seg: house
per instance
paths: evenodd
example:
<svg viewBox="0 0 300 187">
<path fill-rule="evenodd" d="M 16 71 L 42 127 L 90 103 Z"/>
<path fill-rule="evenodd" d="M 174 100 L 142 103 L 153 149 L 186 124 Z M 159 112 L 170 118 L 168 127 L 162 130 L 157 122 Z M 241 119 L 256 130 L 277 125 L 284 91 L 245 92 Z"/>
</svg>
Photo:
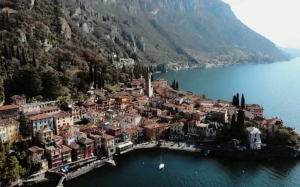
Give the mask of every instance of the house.
<svg viewBox="0 0 300 187">
<path fill-rule="evenodd" d="M 216 122 L 212 122 L 208 124 L 206 128 L 205 138 L 206 137 L 208 139 L 214 139 L 216 137 L 217 133 L 218 123 Z"/>
<path fill-rule="evenodd" d="M 48 127 L 52 129 L 55 129 L 55 126 L 53 121 L 53 117 L 47 114 L 38 114 L 40 115 L 33 116 L 29 118 L 32 126 L 33 132 L 33 136 L 36 137 L 36 131 L 44 128 Z"/>
<path fill-rule="evenodd" d="M 198 102 L 199 106 L 212 106 L 216 103 L 211 99 L 206 98 L 204 99 L 200 99 Z"/>
<path fill-rule="evenodd" d="M 168 138 L 173 139 L 183 139 L 184 137 L 184 129 L 183 131 L 184 123 L 182 122 L 176 122 L 171 124 L 170 125 L 170 137 Z"/>
<path fill-rule="evenodd" d="M 266 129 L 270 136 L 274 136 L 275 134 L 279 129 L 279 128 L 283 126 L 283 122 L 282 119 L 275 117 L 276 118 L 268 119 L 266 120 L 266 124 L 264 126 L 265 130 Z"/>
<path fill-rule="evenodd" d="M 249 119 L 249 120 L 253 120 L 254 118 L 255 117 L 256 117 L 253 110 L 247 109 L 247 108 L 243 110 L 244 112 L 245 117 Z"/>
<path fill-rule="evenodd" d="M 136 130 L 138 134 L 138 135 L 136 139 L 133 141 L 138 142 L 142 142 L 144 138 L 144 132 L 143 128 L 142 128 L 138 126 L 133 126 L 129 129 Z"/>
<path fill-rule="evenodd" d="M 109 129 L 108 133 L 111 135 L 116 137 L 117 135 L 117 137 L 121 135 L 121 130 L 120 125 L 114 125 L 116 124 L 112 125 L 109 127 Z"/>
<path fill-rule="evenodd" d="M 0 107 L 0 119 L 4 119 L 11 118 L 17 120 L 18 120 L 20 116 L 20 112 L 19 107 L 18 105 L 5 105 Z"/>
<path fill-rule="evenodd" d="M 36 138 L 39 143 L 43 143 L 51 141 L 53 138 L 53 133 L 52 129 L 51 129 L 48 127 L 41 129 L 36 131 Z"/>
<path fill-rule="evenodd" d="M 254 115 L 254 117 L 258 116 L 260 117 L 264 117 L 264 108 L 261 106 L 257 104 L 246 104 L 246 109 L 250 109 L 248 110 L 253 111 Z"/>
<path fill-rule="evenodd" d="M 41 109 L 45 108 L 46 107 L 51 107 L 56 106 L 60 103 L 59 102 L 58 100 L 53 100 L 55 101 L 40 102 L 28 103 L 24 105 L 22 105 L 21 110 L 21 111 L 23 114 L 32 112 L 37 111 L 40 113 L 41 113 Z M 57 108 L 52 108 L 56 110 L 57 110 Z M 49 111 L 47 108 L 46 111 Z M 54 111 L 56 112 L 58 111 Z M 51 110 L 50 111 L 51 113 Z"/>
<path fill-rule="evenodd" d="M 201 121 L 197 121 L 193 120 L 187 123 L 189 124 L 187 125 L 188 129 L 187 133 L 189 136 L 190 137 L 198 138 L 201 137 L 205 137 L 206 135 L 206 130 L 208 125 L 200 122 Z"/>
<path fill-rule="evenodd" d="M 78 144 L 79 144 L 81 148 L 82 146 L 83 152 L 84 150 L 83 158 L 88 158 L 94 155 L 93 152 L 94 154 L 94 141 L 88 138 L 80 138 L 77 143 Z"/>
<path fill-rule="evenodd" d="M 78 136 L 76 134 L 72 133 L 67 133 L 69 134 L 64 134 L 63 137 L 63 144 L 66 145 L 71 145 L 72 143 L 76 143 L 78 140 Z"/>
<path fill-rule="evenodd" d="M 123 154 L 121 153 L 133 147 L 133 143 L 130 141 L 126 141 L 128 142 L 122 142 L 117 144 L 116 148 L 118 152 L 118 153 Z"/>
<path fill-rule="evenodd" d="M 80 146 L 76 143 L 74 142 L 67 146 L 70 148 L 71 148 L 71 153 L 72 161 L 76 161 L 82 159 L 84 156 L 84 147 L 82 146 Z"/>
<path fill-rule="evenodd" d="M 154 140 L 159 139 L 159 138 L 164 136 L 165 131 L 169 125 L 161 124 L 159 124 L 155 122 L 154 123 L 144 126 L 144 134 L 146 139 L 149 140 Z"/>
<path fill-rule="evenodd" d="M 98 112 L 93 111 L 89 111 L 87 112 L 86 112 L 83 118 L 89 121 L 90 122 L 94 123 L 98 123 L 98 122 L 102 121 L 103 117 L 100 116 Z"/>
<path fill-rule="evenodd" d="M 163 78 L 160 78 L 154 81 L 152 81 L 152 84 L 154 88 L 159 87 L 166 87 L 167 85 L 167 80 Z"/>
<path fill-rule="evenodd" d="M 73 121 L 76 122 L 81 120 L 81 112 L 80 107 L 74 106 L 76 107 L 72 107 L 72 109 L 71 113 L 73 117 Z"/>
<path fill-rule="evenodd" d="M 64 125 L 58 129 L 58 133 L 57 134 L 61 136 L 63 136 L 63 135 L 71 133 L 71 129 L 72 129 L 70 125 L 66 124 Z"/>
<path fill-rule="evenodd" d="M 115 154 L 116 153 L 116 149 L 115 144 L 114 136 L 108 135 L 109 134 L 105 134 L 102 136 L 102 140 L 101 140 L 103 143 L 104 150 L 106 151 L 108 157 L 109 157 Z"/>
<path fill-rule="evenodd" d="M 102 141 L 101 143 L 101 136 L 97 134 L 91 134 L 91 132 L 88 136 L 88 138 L 94 141 L 94 151 L 97 155 L 101 149 L 102 146 L 101 145 Z"/>
<path fill-rule="evenodd" d="M 15 95 L 11 97 L 11 99 L 13 103 L 14 104 L 19 106 L 19 108 L 23 105 L 27 104 L 26 103 L 26 97 L 23 93 L 22 95 Z"/>
<path fill-rule="evenodd" d="M 72 161 L 71 156 L 71 151 L 73 150 L 68 147 L 64 145 L 62 145 L 61 148 L 61 153 L 62 163 L 67 163 Z"/>
<path fill-rule="evenodd" d="M 130 128 L 126 129 L 126 131 L 127 131 L 129 135 L 129 139 L 133 141 L 137 140 L 138 138 L 138 131 L 134 129 Z"/>
<path fill-rule="evenodd" d="M 222 108 L 214 107 L 209 113 L 210 119 L 215 120 L 222 123 L 226 123 L 228 120 L 228 110 L 226 108 Z"/>
<path fill-rule="evenodd" d="M 29 148 L 28 149 L 29 153 L 28 156 L 29 154 L 28 158 L 31 164 L 32 163 L 37 163 L 41 162 L 44 158 L 44 149 L 42 148 L 36 147 L 38 146 L 34 146 Z"/>
<path fill-rule="evenodd" d="M 0 125 L 4 125 L 6 128 L 7 137 L 11 144 L 12 143 L 16 141 L 19 140 L 20 136 L 19 138 L 19 125 L 20 125 L 19 121 L 15 121 L 17 120 L 10 118 L 6 118 L 8 119 L 4 119 L 0 120 Z"/>
<path fill-rule="evenodd" d="M 9 140 L 8 138 L 6 126 L 5 125 L 1 125 L 0 123 L 0 138 L 3 143 Z"/>
<path fill-rule="evenodd" d="M 45 154 L 46 152 L 49 168 L 57 167 L 61 165 L 62 161 L 61 156 L 61 150 L 59 146 L 53 141 L 48 143 L 47 143 L 45 147 Z"/>
<path fill-rule="evenodd" d="M 53 114 L 53 119 L 55 127 L 55 130 L 56 134 L 60 134 L 60 131 L 59 130 L 62 126 L 67 125 L 72 126 L 74 125 L 74 121 L 72 115 L 70 113 L 66 112 L 61 112 L 59 113 L 58 113 L 54 115 Z"/>
<path fill-rule="evenodd" d="M 61 109 L 59 107 L 55 106 L 47 106 L 49 107 L 44 107 L 40 109 L 40 113 L 42 113 L 46 114 L 51 115 L 57 114 L 61 112 Z"/>
<path fill-rule="evenodd" d="M 261 149 L 261 138 L 260 136 L 261 132 L 255 127 L 247 127 L 246 129 L 248 140 L 248 144 L 249 142 L 250 149 Z"/>
<path fill-rule="evenodd" d="M 183 97 L 179 97 L 175 99 L 174 102 L 176 105 L 181 105 L 183 103 L 184 99 Z"/>
</svg>

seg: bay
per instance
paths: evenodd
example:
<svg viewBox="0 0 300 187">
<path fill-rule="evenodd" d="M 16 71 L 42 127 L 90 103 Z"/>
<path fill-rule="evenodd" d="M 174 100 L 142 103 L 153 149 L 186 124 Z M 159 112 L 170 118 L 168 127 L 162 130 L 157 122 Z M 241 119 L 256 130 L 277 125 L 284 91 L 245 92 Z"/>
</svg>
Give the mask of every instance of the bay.
<svg viewBox="0 0 300 187">
<path fill-rule="evenodd" d="M 134 187 L 143 186 L 147 187 L 172 186 L 176 187 L 179 186 L 185 187 L 202 186 L 212 187 L 217 186 L 228 186 L 249 187 L 258 186 L 265 187 L 269 186 L 276 187 L 296 187 L 300 186 L 300 165 L 299 161 L 271 162 L 235 162 L 224 159 L 218 159 L 207 157 L 200 157 L 198 154 L 177 152 L 158 149 L 152 149 L 150 150 L 141 150 L 114 157 L 117 167 L 107 166 L 100 168 L 73 180 L 66 182 L 64 186 L 69 187 L 77 186 L 88 187 L 102 186 L 109 187 L 121 186 L 122 187 Z M 160 78 L 167 78 L 169 86 L 175 78 L 178 81 L 180 90 L 191 91 L 196 94 L 205 94 L 207 97 L 215 100 L 220 99 L 231 101 L 234 94 L 239 93 L 245 95 L 246 103 L 257 103 L 262 105 L 265 110 L 265 115 L 267 118 L 276 117 L 282 118 L 285 125 L 295 127 L 299 132 L 300 126 L 300 57 L 290 61 L 266 64 L 238 65 L 205 69 L 193 69 L 164 73 L 155 75 L 155 79 Z M 160 156 L 161 154 L 166 167 L 163 171 L 158 170 Z"/>
</svg>

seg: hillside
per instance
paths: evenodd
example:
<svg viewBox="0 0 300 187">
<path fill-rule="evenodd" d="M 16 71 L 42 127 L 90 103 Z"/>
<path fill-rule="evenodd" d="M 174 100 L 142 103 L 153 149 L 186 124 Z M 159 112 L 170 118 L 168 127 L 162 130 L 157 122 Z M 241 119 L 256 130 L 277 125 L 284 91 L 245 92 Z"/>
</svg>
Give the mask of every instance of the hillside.
<svg viewBox="0 0 300 187">
<path fill-rule="evenodd" d="M 73 25 L 64 14 L 58 1 L 54 0 L 41 1 L 39 0 L 10 0 L 10 1 L 0 1 L 0 14 L 2 18 L 0 28 L 1 83 L 3 82 L 3 86 L 0 90 L 1 94 L 1 102 L 5 99 L 8 104 L 10 101 L 10 96 L 17 94 L 26 94 L 27 97 L 38 99 L 55 99 L 58 97 L 70 97 L 70 93 L 75 97 L 79 96 L 87 90 L 92 83 L 96 87 L 102 87 L 106 84 L 121 82 L 126 82 L 127 76 L 118 69 L 115 69 L 108 60 L 108 55 L 104 49 L 101 53 L 89 38 L 85 37 L 79 28 Z"/>
<path fill-rule="evenodd" d="M 288 59 L 272 42 L 255 32 L 239 21 L 231 10 L 230 6 L 220 0 L 191 0 L 187 1 L 181 0 L 132 0 L 128 1 L 118 0 L 65 0 L 60 2 L 62 2 L 65 15 L 83 30 L 87 36 L 95 42 L 99 48 L 106 48 L 111 53 L 116 53 L 125 57 L 132 57 L 144 63 L 152 64 L 165 63 L 175 63 L 190 62 L 203 64 L 208 63 L 261 62 L 270 62 L 284 60 Z"/>
<path fill-rule="evenodd" d="M 289 54 L 289 56 L 290 54 L 292 58 L 300 57 L 300 50 L 295 48 L 280 48 L 281 50 Z"/>
</svg>

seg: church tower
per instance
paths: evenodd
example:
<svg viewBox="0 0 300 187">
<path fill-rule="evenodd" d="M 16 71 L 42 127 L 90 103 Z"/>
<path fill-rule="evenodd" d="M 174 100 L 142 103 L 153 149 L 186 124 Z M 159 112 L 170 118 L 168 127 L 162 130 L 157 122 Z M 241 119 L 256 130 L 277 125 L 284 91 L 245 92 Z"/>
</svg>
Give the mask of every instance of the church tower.
<svg viewBox="0 0 300 187">
<path fill-rule="evenodd" d="M 151 79 L 152 73 L 149 73 L 148 75 L 148 79 L 146 85 L 146 93 L 149 98 L 153 96 L 153 87 L 151 83 Z"/>
</svg>

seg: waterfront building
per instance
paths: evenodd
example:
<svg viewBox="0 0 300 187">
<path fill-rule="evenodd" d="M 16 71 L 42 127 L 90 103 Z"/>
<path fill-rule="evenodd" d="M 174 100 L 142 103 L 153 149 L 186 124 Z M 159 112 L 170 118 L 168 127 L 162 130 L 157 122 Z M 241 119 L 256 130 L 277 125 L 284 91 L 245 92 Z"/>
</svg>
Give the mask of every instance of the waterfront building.
<svg viewBox="0 0 300 187">
<path fill-rule="evenodd" d="M 108 157 L 109 157 L 115 154 L 116 153 L 116 149 L 115 144 L 114 136 L 108 135 L 109 134 L 104 134 L 102 137 L 103 147 L 106 152 Z"/>
<path fill-rule="evenodd" d="M 184 137 L 184 130 L 183 132 L 184 123 L 180 121 L 179 122 L 175 122 L 170 124 L 170 139 L 183 139 Z"/>
<path fill-rule="evenodd" d="M 144 126 L 144 133 L 146 140 L 156 140 L 162 137 L 164 137 L 165 130 L 166 130 L 169 125 L 170 124 L 159 124 L 153 121 L 153 122 L 148 125 Z"/>
<path fill-rule="evenodd" d="M 191 120 L 193 121 L 189 121 L 187 125 L 188 129 L 187 133 L 190 138 L 194 138 L 205 137 L 206 135 L 206 130 L 208 125 L 200 122 L 201 121 L 199 121 Z"/>
<path fill-rule="evenodd" d="M 261 149 L 261 138 L 260 136 L 261 132 L 255 127 L 247 127 L 246 129 L 248 141 L 250 149 Z"/>
<path fill-rule="evenodd" d="M 119 154 L 120 153 L 121 153 L 133 147 L 133 143 L 130 141 L 126 142 L 122 142 L 117 144 L 116 148 Z"/>
<path fill-rule="evenodd" d="M 20 136 L 19 135 L 19 128 L 20 122 L 15 120 L 16 119 L 8 118 L 6 119 L 4 119 L 0 120 L 0 125 L 2 125 L 6 127 L 5 130 L 6 128 L 6 133 L 7 137 L 10 142 L 10 143 L 14 143 L 15 141 L 19 140 Z"/>
<path fill-rule="evenodd" d="M 88 133 L 88 138 L 89 138 L 94 141 L 94 152 L 97 154 L 99 154 L 100 151 L 102 146 L 101 145 L 101 136 L 97 134 L 94 134 L 90 133 L 89 135 Z"/>
<path fill-rule="evenodd" d="M 133 126 L 129 129 L 136 130 L 138 134 L 137 135 L 136 139 L 134 139 L 134 141 L 141 142 L 144 140 L 144 129 L 138 126 Z"/>
<path fill-rule="evenodd" d="M 275 133 L 278 132 L 279 128 L 283 126 L 283 122 L 282 119 L 275 117 L 276 118 L 268 119 L 266 121 L 266 125 L 265 123 L 264 127 L 267 131 L 270 136 L 275 136 Z"/>
<path fill-rule="evenodd" d="M 51 142 L 46 142 L 45 145 L 45 152 L 47 156 L 48 164 L 49 168 L 57 167 L 61 165 L 62 161 L 61 156 L 61 150 L 59 146 L 54 142 L 56 141 L 49 141 Z"/>
<path fill-rule="evenodd" d="M 68 147 L 64 145 L 62 145 L 61 148 L 61 153 L 62 163 L 67 163 L 72 161 L 71 156 L 71 151 L 73 150 Z"/>
<path fill-rule="evenodd" d="M 81 146 L 79 147 L 82 147 L 83 151 L 83 158 L 88 158 L 92 156 L 93 156 L 94 150 L 94 141 L 88 138 L 80 138 L 77 143 Z"/>
<path fill-rule="evenodd" d="M 54 129 L 55 129 L 54 123 L 53 121 L 53 117 L 47 114 L 38 114 L 40 115 L 33 116 L 29 118 L 32 126 L 33 132 L 33 137 L 36 137 L 36 131 L 41 129 L 49 127 L 49 128 Z"/>
<path fill-rule="evenodd" d="M 77 143 L 74 142 L 69 145 L 67 146 L 72 149 L 71 150 L 72 161 L 76 161 L 82 159 L 84 155 L 84 147 L 79 146 Z"/>
<path fill-rule="evenodd" d="M 17 105 L 5 105 L 0 107 L 0 119 L 6 119 L 11 118 L 17 120 L 19 119 L 20 115 L 19 106 Z"/>
</svg>

